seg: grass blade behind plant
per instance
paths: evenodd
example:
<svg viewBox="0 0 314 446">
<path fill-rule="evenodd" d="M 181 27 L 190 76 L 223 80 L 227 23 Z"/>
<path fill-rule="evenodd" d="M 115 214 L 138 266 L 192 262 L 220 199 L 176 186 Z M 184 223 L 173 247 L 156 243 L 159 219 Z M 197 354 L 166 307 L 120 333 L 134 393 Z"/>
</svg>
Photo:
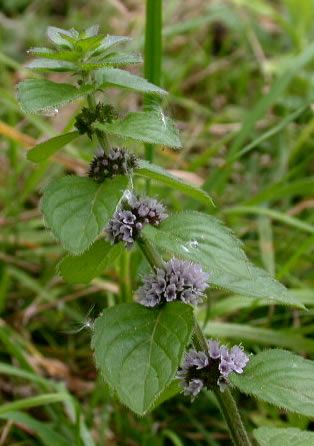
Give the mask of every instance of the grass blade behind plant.
<svg viewBox="0 0 314 446">
<path fill-rule="evenodd" d="M 162 49 L 162 0 L 146 0 L 146 18 L 145 39 L 144 62 L 144 77 L 150 82 L 160 87 L 161 73 Z M 153 144 L 145 144 L 145 159 L 152 162 L 153 160 Z M 149 108 L 153 107 L 159 99 L 146 94 L 145 101 L 145 106 Z M 149 190 L 149 180 L 147 180 L 147 193 Z"/>
</svg>

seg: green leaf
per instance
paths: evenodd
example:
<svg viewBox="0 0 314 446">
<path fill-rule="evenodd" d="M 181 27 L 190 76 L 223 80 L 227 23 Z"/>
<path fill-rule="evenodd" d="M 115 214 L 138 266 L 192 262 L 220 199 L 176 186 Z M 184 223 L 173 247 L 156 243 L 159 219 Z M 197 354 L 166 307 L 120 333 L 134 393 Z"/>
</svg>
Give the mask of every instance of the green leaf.
<svg viewBox="0 0 314 446">
<path fill-rule="evenodd" d="M 92 346 L 95 351 L 96 363 L 106 381 L 116 391 L 121 402 L 140 415 L 144 415 L 152 406 L 154 402 L 168 386 L 173 379 L 180 363 L 186 346 L 190 339 L 193 326 L 193 311 L 191 307 L 179 302 L 174 302 L 157 309 L 149 309 L 137 304 L 122 304 L 106 309 L 100 317 L 95 320 Z"/>
<path fill-rule="evenodd" d="M 99 47 L 99 45 L 103 39 L 104 38 L 100 35 L 95 35 L 97 36 L 93 36 L 85 38 L 80 39 L 75 42 L 75 48 L 79 48 L 83 53 L 93 52 L 92 51 Z"/>
<path fill-rule="evenodd" d="M 297 428 L 279 428 L 265 427 L 261 427 L 253 431 L 254 435 L 260 446 L 314 446 L 314 432 L 303 431 Z"/>
<path fill-rule="evenodd" d="M 128 54 L 120 53 L 112 53 L 114 54 L 110 54 L 101 60 L 101 62 L 107 65 L 118 66 L 122 66 L 132 64 L 138 64 L 143 62 L 141 55 L 133 53 Z"/>
<path fill-rule="evenodd" d="M 153 410 L 166 401 L 174 397 L 178 394 L 182 392 L 182 386 L 179 380 L 178 379 L 174 379 L 168 386 L 159 396 L 155 401 L 151 409 L 152 410 Z"/>
<path fill-rule="evenodd" d="M 51 41 L 52 42 L 58 46 L 72 48 L 72 45 L 66 37 L 66 36 L 72 38 L 76 35 L 77 37 L 77 31 L 76 33 L 73 29 L 72 31 L 62 29 L 57 27 L 49 26 L 47 30 L 47 33 L 48 37 Z"/>
<path fill-rule="evenodd" d="M 192 184 L 187 183 L 179 178 L 171 174 L 164 169 L 156 165 L 143 160 L 138 161 L 138 166 L 134 172 L 137 175 L 142 177 L 159 181 L 168 186 L 172 188 L 182 192 L 191 197 L 208 206 L 213 206 L 212 200 L 206 192 L 196 186 Z"/>
<path fill-rule="evenodd" d="M 304 308 L 299 302 L 290 295 L 285 287 L 275 280 L 265 271 L 256 267 L 250 263 L 242 249 L 241 243 L 230 230 L 214 217 L 198 212 L 181 212 L 167 218 L 158 229 L 148 225 L 144 229 L 144 233 L 157 247 L 170 256 L 174 255 L 200 264 L 210 273 L 210 283 L 219 287 L 254 298 L 268 298 L 278 303 L 295 305 Z"/>
<path fill-rule="evenodd" d="M 116 245 L 112 245 L 103 239 L 99 239 L 89 249 L 82 254 L 77 256 L 67 256 L 61 260 L 58 266 L 58 270 L 60 274 L 64 279 L 66 281 L 72 284 L 79 283 L 89 283 L 94 278 L 102 274 L 107 269 L 111 267 L 116 259 L 121 253 L 122 249 L 122 245 L 118 244 Z"/>
<path fill-rule="evenodd" d="M 93 25 L 87 28 L 84 33 L 86 37 L 93 37 L 98 35 L 99 31 L 99 25 L 97 24 L 95 25 Z"/>
<path fill-rule="evenodd" d="M 42 209 L 46 223 L 50 228 L 57 239 L 59 239 L 64 248 L 75 254 L 83 253 L 95 240 L 107 224 L 112 215 L 128 184 L 128 180 L 126 177 L 118 176 L 111 180 L 107 180 L 101 184 L 95 182 L 88 178 L 75 176 L 67 176 L 52 182 L 45 190 L 42 202 Z"/>
<path fill-rule="evenodd" d="M 62 60 L 54 60 L 46 58 L 41 58 L 43 59 L 38 59 L 34 60 L 25 66 L 28 68 L 37 71 L 42 72 L 51 71 L 58 72 L 77 71 L 78 69 L 77 65 L 71 62 Z"/>
<path fill-rule="evenodd" d="M 49 112 L 55 108 L 60 107 L 90 93 L 95 88 L 91 85 L 87 85 L 77 88 L 69 84 L 57 83 L 43 79 L 29 79 L 19 83 L 17 87 L 17 97 L 24 112 L 29 113 Z"/>
<path fill-rule="evenodd" d="M 103 68 L 95 72 L 95 78 L 98 85 L 102 88 L 110 86 L 116 86 L 145 93 L 148 93 L 161 95 L 165 95 L 168 93 L 159 87 L 149 82 L 145 79 L 127 72 L 128 71 L 112 68 Z"/>
<path fill-rule="evenodd" d="M 122 137 L 153 144 L 158 144 L 180 149 L 182 146 L 178 133 L 172 120 L 161 113 L 153 112 L 131 112 L 122 120 L 116 120 L 109 124 L 99 123 L 95 124 L 95 127 L 108 133 Z"/>
<path fill-rule="evenodd" d="M 38 421 L 29 415 L 22 412 L 16 411 L 14 412 L 9 412 L 5 414 L 0 416 L 1 419 L 11 421 L 16 424 L 25 426 L 31 430 L 42 442 L 46 446 L 66 446 L 69 444 L 68 441 L 51 427 L 50 423 Z"/>
<path fill-rule="evenodd" d="M 314 362 L 303 358 L 290 352 L 283 350 L 275 349 L 264 351 L 251 358 L 242 375 L 234 374 L 230 375 L 230 380 L 241 392 L 255 396 L 257 398 L 293 412 L 295 412 L 310 417 L 314 417 Z"/>
<path fill-rule="evenodd" d="M 79 131 L 74 131 L 68 133 L 57 136 L 41 143 L 32 148 L 27 154 L 27 159 L 36 162 L 40 162 L 47 159 L 57 151 L 67 144 L 75 139 L 79 136 Z"/>
<path fill-rule="evenodd" d="M 109 49 L 111 49 L 120 44 L 131 41 L 132 39 L 128 37 L 124 36 L 111 36 L 109 35 L 104 38 L 103 39 L 101 43 L 96 49 L 93 54 L 98 54 L 106 51 Z"/>
<path fill-rule="evenodd" d="M 53 59 L 63 61 L 75 61 L 79 59 L 81 55 L 80 54 L 80 53 L 73 50 L 69 50 L 57 51 L 47 48 L 38 48 L 34 47 L 36 48 L 30 48 L 27 52 L 35 56 L 36 56 L 47 59 Z"/>
</svg>

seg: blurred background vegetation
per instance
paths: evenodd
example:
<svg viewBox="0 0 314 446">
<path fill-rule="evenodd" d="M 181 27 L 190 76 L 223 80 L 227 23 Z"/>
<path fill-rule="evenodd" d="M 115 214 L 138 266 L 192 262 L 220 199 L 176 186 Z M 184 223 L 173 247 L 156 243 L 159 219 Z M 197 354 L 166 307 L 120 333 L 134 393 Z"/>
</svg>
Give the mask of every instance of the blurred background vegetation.
<svg viewBox="0 0 314 446">
<path fill-rule="evenodd" d="M 249 351 L 256 352 L 268 346 L 280 346 L 314 358 L 314 280 L 313 257 L 314 235 L 314 119 L 312 103 L 314 99 L 314 0 L 164 0 L 162 86 L 170 92 L 164 109 L 178 122 L 184 147 L 179 154 L 159 147 L 155 153 L 157 162 L 186 179 L 206 189 L 214 199 L 217 208 L 210 210 L 229 225 L 244 242 L 249 257 L 284 283 L 308 307 L 307 311 L 282 308 L 211 289 L 203 311 L 208 321 L 207 334 L 231 341 L 241 341 Z M 145 2 L 140 0 L 44 0 L 0 0 L 0 304 L 0 445 L 42 445 L 55 446 L 78 445 L 176 445 L 230 445 L 228 434 L 211 393 L 205 393 L 192 405 L 180 395 L 168 401 L 144 418 L 138 419 L 114 399 L 96 372 L 90 346 L 90 322 L 103 308 L 116 300 L 119 290 L 119 265 L 112 265 L 112 270 L 87 286 L 69 286 L 56 274 L 56 265 L 64 253 L 44 226 L 38 206 L 42 189 L 51 179 L 63 173 L 85 174 L 85 161 L 90 159 L 95 147 L 87 138 L 67 147 L 54 163 L 48 161 L 34 167 L 25 157 L 26 149 L 35 143 L 72 126 L 79 104 L 67 106 L 52 118 L 23 114 L 16 102 L 15 84 L 31 74 L 23 66 L 29 59 L 25 53 L 29 47 L 46 46 L 46 27 L 51 25 L 82 30 L 98 22 L 102 33 L 132 36 L 133 48 L 143 53 L 145 21 Z M 240 405 L 247 423 L 251 428 L 262 425 L 291 426 L 311 429 L 308 419 L 287 414 L 266 404 L 241 396 Z M 197 208 L 197 204 L 155 183 L 152 192 L 166 202 L 170 209 Z M 122 111 L 139 109 L 142 105 L 139 96 L 118 94 L 112 89 L 109 100 Z M 54 74 L 53 79 L 62 81 L 64 74 Z M 143 146 L 137 145 L 136 152 L 143 155 Z M 135 251 L 132 273 L 135 277 Z M 142 73 L 142 66 L 131 69 Z"/>
</svg>

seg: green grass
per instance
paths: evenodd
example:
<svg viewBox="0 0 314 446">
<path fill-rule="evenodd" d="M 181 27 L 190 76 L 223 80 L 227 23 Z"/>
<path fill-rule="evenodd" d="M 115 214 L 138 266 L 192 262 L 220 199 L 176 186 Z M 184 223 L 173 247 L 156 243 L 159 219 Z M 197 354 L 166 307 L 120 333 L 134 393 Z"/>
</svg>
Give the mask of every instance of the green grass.
<svg viewBox="0 0 314 446">
<path fill-rule="evenodd" d="M 125 257 L 106 274 L 88 285 L 68 285 L 57 275 L 55 268 L 64 253 L 46 229 L 38 209 L 42 188 L 62 172 L 83 173 L 82 166 L 90 157 L 95 147 L 85 138 L 61 151 L 56 163 L 46 162 L 38 166 L 26 160 L 26 144 L 55 135 L 64 128 L 70 131 L 76 108 L 66 107 L 53 118 L 22 114 L 15 97 L 15 83 L 28 74 L 22 65 L 27 61 L 26 48 L 43 45 L 47 24 L 81 28 L 100 22 L 102 32 L 133 36 L 133 48 L 145 54 L 145 76 L 170 92 L 165 108 L 178 121 L 184 148 L 180 153 L 158 148 L 154 151 L 155 162 L 170 170 L 174 170 L 202 185 L 215 202 L 215 208 L 207 207 L 159 183 L 151 182 L 151 193 L 164 200 L 171 209 L 178 210 L 188 207 L 212 213 L 224 220 L 244 242 L 248 256 L 277 277 L 307 306 L 307 312 L 227 295 L 223 290 L 211 289 L 201 314 L 207 321 L 207 332 L 227 341 L 240 340 L 249 352 L 257 352 L 268 346 L 283 346 L 313 359 L 313 336 L 314 272 L 313 268 L 314 228 L 314 119 L 311 105 L 314 97 L 313 71 L 314 67 L 314 0 L 308 0 L 237 0 L 214 2 L 203 0 L 171 0 L 163 3 L 162 53 L 159 38 L 161 15 L 152 9 L 147 15 L 146 42 L 144 46 L 145 20 L 144 2 L 96 1 L 40 2 L 23 0 L 3 1 L 0 36 L 0 234 L 0 445 L 81 445 L 85 446 L 120 445 L 133 446 L 230 445 L 228 434 L 213 397 L 208 393 L 197 399 L 192 406 L 181 394 L 163 404 L 150 415 L 139 419 L 116 401 L 96 372 L 90 348 L 91 335 L 88 320 L 116 301 L 120 279 L 118 271 L 128 272 L 129 280 L 124 289 L 125 299 L 130 299 L 130 288 L 136 288 L 135 277 L 139 266 L 137 251 Z M 308 419 L 289 415 L 269 405 L 241 396 L 240 405 L 245 421 L 250 428 L 266 425 L 312 429 Z M 143 105 L 135 98 L 116 93 L 111 100 L 123 110 L 138 110 Z M 134 146 L 138 153 L 144 154 L 143 144 Z M 151 7 L 157 8 L 161 2 L 150 1 Z M 146 157 L 151 160 L 152 152 L 148 147 Z"/>
</svg>

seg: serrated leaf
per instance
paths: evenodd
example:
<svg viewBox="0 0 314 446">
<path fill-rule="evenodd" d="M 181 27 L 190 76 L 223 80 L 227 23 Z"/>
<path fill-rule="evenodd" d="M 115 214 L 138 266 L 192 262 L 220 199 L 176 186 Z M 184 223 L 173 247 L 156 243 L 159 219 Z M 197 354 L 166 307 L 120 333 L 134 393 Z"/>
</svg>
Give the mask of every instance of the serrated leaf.
<svg viewBox="0 0 314 446">
<path fill-rule="evenodd" d="M 132 64 L 142 63 L 142 58 L 138 55 L 131 54 L 127 55 L 117 54 L 119 55 L 115 55 L 93 58 L 87 62 L 80 65 L 80 68 L 85 71 L 99 70 L 103 68 L 106 68 L 118 66 L 123 66 L 127 65 Z"/>
<path fill-rule="evenodd" d="M 132 39 L 126 36 L 111 36 L 109 35 L 104 38 L 103 39 L 100 45 L 96 49 L 93 54 L 98 54 L 104 52 L 105 52 L 109 49 L 111 49 L 120 44 L 131 41 Z"/>
<path fill-rule="evenodd" d="M 156 165 L 143 160 L 138 161 L 138 166 L 134 172 L 137 175 L 142 177 L 159 181 L 176 190 L 180 191 L 202 203 L 208 206 L 213 206 L 212 200 L 208 194 L 204 191 L 196 186 L 192 184 L 187 183 L 179 178 L 171 174 L 164 169 Z"/>
<path fill-rule="evenodd" d="M 99 32 L 99 25 L 97 24 L 95 25 L 93 25 L 89 27 L 85 30 L 85 35 L 86 37 L 90 37 L 97 36 Z"/>
<path fill-rule="evenodd" d="M 63 258 L 58 266 L 58 271 L 65 281 L 72 284 L 81 283 L 87 284 L 94 278 L 102 274 L 107 269 L 111 268 L 117 258 L 122 252 L 122 244 L 112 245 L 103 239 L 99 239 L 90 248 L 81 255 L 75 256 L 70 255 Z"/>
<path fill-rule="evenodd" d="M 96 363 L 106 381 L 116 391 L 121 402 L 140 415 L 145 414 L 152 406 L 163 390 L 167 388 L 174 377 L 183 355 L 185 347 L 189 341 L 193 327 L 193 311 L 191 307 L 179 302 L 173 302 L 157 309 L 149 309 L 137 304 L 122 304 L 106 309 L 100 317 L 96 319 L 94 326 L 94 334 L 92 340 L 92 346 L 95 351 Z"/>
<path fill-rule="evenodd" d="M 19 83 L 17 87 L 17 97 L 24 112 L 29 113 L 37 113 L 51 110 L 57 107 L 60 107 L 90 93 L 95 88 L 91 85 L 87 85 L 77 88 L 70 84 L 58 83 L 43 79 L 29 79 Z"/>
<path fill-rule="evenodd" d="M 205 270 L 210 273 L 210 283 L 219 287 L 254 298 L 258 297 L 271 299 L 275 302 L 303 307 L 299 302 L 290 295 L 285 287 L 275 280 L 265 271 L 251 264 L 242 249 L 241 243 L 226 226 L 214 217 L 201 213 L 193 212 L 180 212 L 169 217 L 162 223 L 158 229 L 148 225 L 144 229 L 144 233 L 157 247 L 170 256 L 172 255 L 201 264 Z"/>
<path fill-rule="evenodd" d="M 242 375 L 234 374 L 230 375 L 230 380 L 241 392 L 255 396 L 257 398 L 282 408 L 310 417 L 314 417 L 314 362 L 303 358 L 293 353 L 283 350 L 275 349 L 261 352 L 251 358 Z"/>
<path fill-rule="evenodd" d="M 75 254 L 79 254 L 86 250 L 95 240 L 107 224 L 113 213 L 127 186 L 128 180 L 126 177 L 118 176 L 112 179 L 99 184 L 86 177 L 71 176 L 67 176 L 50 183 L 44 192 L 42 203 L 42 209 L 46 223 L 50 228 L 57 239 L 61 242 L 65 249 Z"/>
<path fill-rule="evenodd" d="M 38 48 L 34 47 L 36 48 L 30 48 L 27 52 L 35 56 L 36 56 L 47 59 L 53 59 L 63 61 L 75 61 L 79 59 L 80 55 L 80 53 L 76 52 L 73 50 L 69 50 L 57 51 L 47 48 Z"/>
<path fill-rule="evenodd" d="M 78 67 L 73 63 L 68 61 L 60 60 L 56 60 L 48 58 L 41 58 L 43 59 L 38 59 L 34 60 L 25 66 L 28 68 L 37 71 L 42 72 L 51 71 L 58 72 L 77 71 Z"/>
<path fill-rule="evenodd" d="M 106 56 L 100 61 L 103 63 L 107 65 L 118 66 L 120 66 L 132 64 L 138 64 L 143 62 L 142 56 L 138 54 L 132 53 L 128 54 L 120 53 L 114 53 Z"/>
<path fill-rule="evenodd" d="M 159 87 L 149 82 L 145 79 L 127 72 L 128 71 L 112 68 L 103 68 L 95 72 L 95 79 L 100 88 L 104 88 L 110 86 L 116 86 L 145 93 L 155 94 L 160 95 L 165 95 L 168 93 Z"/>
<path fill-rule="evenodd" d="M 260 446 L 314 446 L 314 432 L 303 431 L 297 428 L 279 428 L 265 427 L 261 427 L 254 430 L 253 433 Z"/>
<path fill-rule="evenodd" d="M 94 36 L 80 39 L 75 42 L 75 46 L 76 48 L 80 48 L 83 52 L 90 52 L 96 49 L 99 45 L 103 39 L 103 37 L 98 35 Z"/>
<path fill-rule="evenodd" d="M 66 37 L 64 36 L 73 37 L 73 35 L 71 31 L 65 30 L 57 27 L 49 26 L 47 30 L 47 34 L 49 39 L 56 45 L 65 47 L 72 48 L 72 44 L 70 43 L 68 39 L 64 38 Z"/>
<path fill-rule="evenodd" d="M 57 136 L 41 143 L 35 146 L 30 150 L 28 151 L 27 155 L 27 159 L 36 162 L 40 162 L 45 160 L 55 153 L 57 151 L 67 144 L 75 139 L 79 136 L 79 131 L 74 131 L 68 133 Z"/>
<path fill-rule="evenodd" d="M 174 125 L 173 121 L 169 118 L 160 113 L 154 112 L 131 112 L 124 119 L 115 121 L 111 123 L 99 123 L 95 124 L 95 127 L 108 133 L 125 138 L 152 144 L 159 144 L 178 149 L 182 147 L 178 132 Z"/>
</svg>

